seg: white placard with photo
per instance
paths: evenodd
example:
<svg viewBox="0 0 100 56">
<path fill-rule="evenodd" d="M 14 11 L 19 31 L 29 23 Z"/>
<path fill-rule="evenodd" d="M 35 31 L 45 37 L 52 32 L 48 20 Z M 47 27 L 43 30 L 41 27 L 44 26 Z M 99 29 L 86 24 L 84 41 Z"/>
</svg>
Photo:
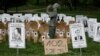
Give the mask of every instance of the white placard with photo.
<svg viewBox="0 0 100 56">
<path fill-rule="evenodd" d="M 76 15 L 76 22 L 78 23 L 82 23 L 84 16 L 82 15 Z"/>
<path fill-rule="evenodd" d="M 83 15 L 76 15 L 76 22 L 79 23 L 83 23 L 85 32 L 88 32 L 88 17 Z"/>
<path fill-rule="evenodd" d="M 67 16 L 64 18 L 64 22 L 68 23 L 67 24 L 68 26 L 70 21 L 75 21 L 75 18 L 71 16 Z"/>
<path fill-rule="evenodd" d="M 89 18 L 88 23 L 88 34 L 90 38 L 93 38 L 95 33 L 95 24 L 97 23 L 97 19 L 95 18 Z"/>
<path fill-rule="evenodd" d="M 95 28 L 95 32 L 94 36 L 93 41 L 100 42 L 100 23 L 96 23 Z"/>
<path fill-rule="evenodd" d="M 10 22 L 11 16 L 10 14 L 4 14 L 6 13 L 2 14 L 2 18 L 1 18 L 3 23 L 6 24 L 9 20 Z"/>
<path fill-rule="evenodd" d="M 24 23 L 9 23 L 8 27 L 9 27 L 8 31 L 9 35 L 9 47 L 12 48 L 25 48 L 25 28 Z"/>
<path fill-rule="evenodd" d="M 87 46 L 85 33 L 84 29 L 84 25 L 81 23 L 73 23 L 75 24 L 70 24 L 70 31 L 71 35 L 72 43 L 73 48 L 86 48 Z"/>
</svg>

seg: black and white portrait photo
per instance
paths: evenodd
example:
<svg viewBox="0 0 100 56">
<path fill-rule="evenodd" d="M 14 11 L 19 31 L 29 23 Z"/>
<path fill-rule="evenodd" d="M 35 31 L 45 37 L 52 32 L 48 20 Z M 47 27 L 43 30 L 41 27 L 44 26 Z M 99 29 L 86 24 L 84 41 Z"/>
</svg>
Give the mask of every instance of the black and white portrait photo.
<svg viewBox="0 0 100 56">
<path fill-rule="evenodd" d="M 76 30 L 75 32 L 76 36 L 75 37 L 75 41 L 79 41 L 84 39 L 83 38 L 81 34 L 80 30 Z"/>
</svg>

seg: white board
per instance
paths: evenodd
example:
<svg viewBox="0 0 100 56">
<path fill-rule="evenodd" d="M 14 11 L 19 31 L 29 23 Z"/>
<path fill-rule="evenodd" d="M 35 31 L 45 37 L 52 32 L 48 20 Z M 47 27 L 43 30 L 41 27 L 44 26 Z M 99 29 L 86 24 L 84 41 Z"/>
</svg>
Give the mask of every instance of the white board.
<svg viewBox="0 0 100 56">
<path fill-rule="evenodd" d="M 76 22 L 79 23 L 83 23 L 85 32 L 88 32 L 88 17 L 83 15 L 76 15 Z"/>
<path fill-rule="evenodd" d="M 24 22 L 24 20 L 25 20 L 23 15 L 21 14 L 13 14 L 13 18 L 15 18 L 15 21 L 18 22 Z"/>
<path fill-rule="evenodd" d="M 97 19 L 95 18 L 89 18 L 88 23 L 88 36 L 91 38 L 93 38 L 95 33 L 95 24 L 97 23 Z"/>
<path fill-rule="evenodd" d="M 24 17 L 30 19 L 28 18 L 32 18 L 32 14 L 25 14 Z"/>
<path fill-rule="evenodd" d="M 24 17 L 24 19 L 30 21 L 31 17 L 32 19 L 32 14 L 25 14 Z"/>
<path fill-rule="evenodd" d="M 25 48 L 25 28 L 24 23 L 9 23 L 8 27 L 9 26 L 8 34 L 9 32 L 9 47 L 12 48 Z"/>
<path fill-rule="evenodd" d="M 76 22 L 78 23 L 82 23 L 83 19 L 83 15 L 76 15 Z"/>
<path fill-rule="evenodd" d="M 8 20 L 9 22 L 11 18 L 11 15 L 9 14 L 2 14 L 2 18 L 1 16 L 2 20 L 2 21 L 5 25 L 6 24 Z"/>
<path fill-rule="evenodd" d="M 45 13 L 41 13 L 41 17 L 44 22 L 45 20 L 47 24 L 50 20 L 49 15 Z"/>
<path fill-rule="evenodd" d="M 96 23 L 95 28 L 95 32 L 94 36 L 93 41 L 100 42 L 100 23 Z"/>
<path fill-rule="evenodd" d="M 59 23 L 63 18 L 63 21 L 66 16 L 65 14 L 57 14 L 58 19 L 57 17 L 58 20 L 59 18 Z"/>
<path fill-rule="evenodd" d="M 75 21 L 75 18 L 71 16 L 67 16 L 65 17 L 64 18 L 64 23 L 65 21 L 66 25 L 69 25 L 70 20 L 71 21 Z"/>
<path fill-rule="evenodd" d="M 30 21 L 39 21 L 43 19 L 39 16 L 37 15 L 39 14 L 34 14 L 32 18 L 31 17 Z"/>
<path fill-rule="evenodd" d="M 86 39 L 85 34 L 84 27 L 82 23 L 73 23 L 75 24 L 70 24 L 70 31 L 71 35 L 72 43 L 73 48 L 83 48 L 87 47 Z"/>
</svg>

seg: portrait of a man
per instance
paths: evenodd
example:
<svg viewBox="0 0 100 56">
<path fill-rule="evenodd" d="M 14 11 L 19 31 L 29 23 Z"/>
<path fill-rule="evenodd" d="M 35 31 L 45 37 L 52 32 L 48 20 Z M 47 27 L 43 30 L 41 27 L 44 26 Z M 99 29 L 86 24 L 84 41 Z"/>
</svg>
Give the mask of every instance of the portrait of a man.
<svg viewBox="0 0 100 56">
<path fill-rule="evenodd" d="M 21 38 L 21 28 L 14 28 L 12 34 L 12 41 L 22 42 L 20 41 L 22 41 Z"/>
</svg>

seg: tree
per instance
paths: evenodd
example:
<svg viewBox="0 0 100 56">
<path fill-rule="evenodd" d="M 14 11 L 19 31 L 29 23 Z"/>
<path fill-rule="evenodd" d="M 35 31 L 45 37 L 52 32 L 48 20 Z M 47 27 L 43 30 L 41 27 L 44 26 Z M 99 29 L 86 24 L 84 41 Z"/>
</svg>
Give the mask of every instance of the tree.
<svg viewBox="0 0 100 56">
<path fill-rule="evenodd" d="M 46 5 L 48 5 L 49 1 L 47 0 L 46 1 Z"/>
<path fill-rule="evenodd" d="M 1 5 L 1 6 L 3 9 L 6 14 L 8 9 L 8 8 L 15 7 L 26 4 L 27 0 L 2 0 Z"/>
<path fill-rule="evenodd" d="M 39 1 L 41 0 L 36 0 L 36 4 L 39 5 Z"/>
</svg>

